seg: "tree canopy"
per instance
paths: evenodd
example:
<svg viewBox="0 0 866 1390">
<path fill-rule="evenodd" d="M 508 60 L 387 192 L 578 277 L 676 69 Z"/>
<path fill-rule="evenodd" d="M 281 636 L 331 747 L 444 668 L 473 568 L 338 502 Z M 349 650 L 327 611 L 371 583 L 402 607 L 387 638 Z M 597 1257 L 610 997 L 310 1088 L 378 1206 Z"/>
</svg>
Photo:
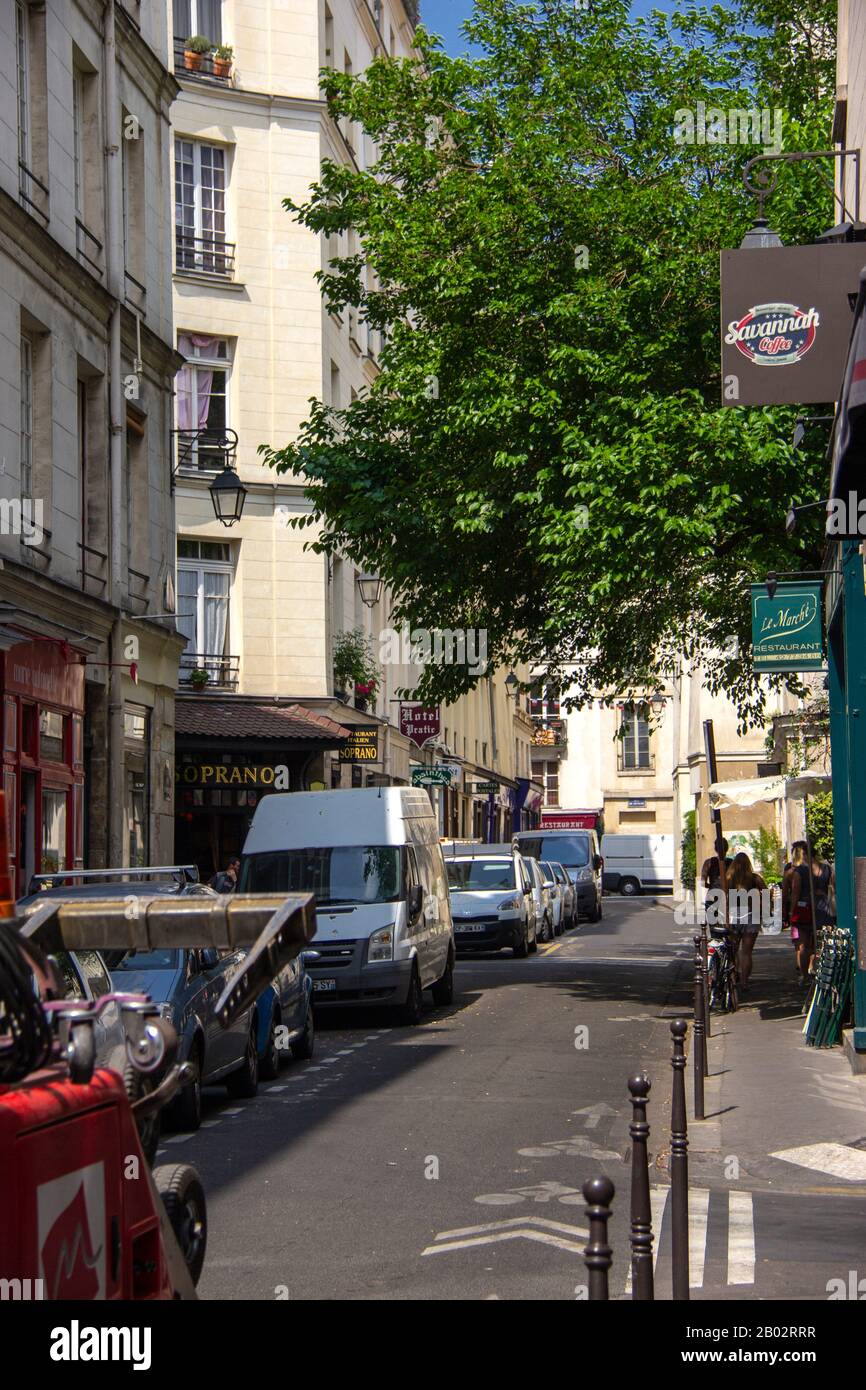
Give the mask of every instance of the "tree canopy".
<svg viewBox="0 0 866 1390">
<path fill-rule="evenodd" d="M 825 496 L 823 439 L 817 430 L 793 453 L 793 409 L 722 408 L 719 370 L 719 251 L 740 242 L 756 211 L 741 182 L 742 167 L 761 147 L 736 143 L 683 143 L 675 134 L 678 111 L 780 109 L 784 151 L 827 147 L 835 82 L 835 0 L 744 0 L 630 21 L 626 0 L 597 0 L 586 10 L 567 0 L 479 0 L 466 30 L 479 56 L 453 59 L 420 27 L 417 60 L 377 59 L 358 77 L 324 69 L 321 82 L 332 114 L 360 123 L 374 144 L 376 158 L 368 169 L 326 160 L 305 204 L 285 206 L 304 226 L 326 235 L 354 228 L 362 253 L 335 258 L 319 278 L 328 309 L 339 314 L 350 304 L 386 339 L 376 384 L 343 410 L 315 400 L 297 441 L 261 447 L 267 463 L 306 481 L 319 550 L 338 550 L 387 581 L 400 618 L 414 627 L 485 628 L 491 661 L 540 663 L 583 699 L 643 691 L 665 677 L 680 655 L 704 661 L 708 685 L 728 689 L 748 722 L 760 717 L 763 696 L 749 661 L 749 581 L 817 564 L 819 526 L 789 541 L 782 527 L 788 502 Z M 786 244 L 810 242 L 837 217 L 813 167 L 784 167 L 766 213 Z M 477 680 L 464 666 L 430 665 L 418 692 L 425 698 L 454 699 Z"/>
</svg>

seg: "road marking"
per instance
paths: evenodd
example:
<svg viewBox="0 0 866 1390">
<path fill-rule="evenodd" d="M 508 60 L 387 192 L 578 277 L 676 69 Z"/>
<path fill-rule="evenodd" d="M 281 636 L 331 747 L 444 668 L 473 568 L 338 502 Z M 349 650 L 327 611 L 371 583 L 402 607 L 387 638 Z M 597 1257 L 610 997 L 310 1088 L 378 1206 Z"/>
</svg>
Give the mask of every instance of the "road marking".
<svg viewBox="0 0 866 1390">
<path fill-rule="evenodd" d="M 519 1239 L 526 1239 L 555 1247 L 582 1257 L 589 1234 L 586 1229 L 535 1217 L 507 1219 L 502 1221 L 438 1233 L 434 1243 L 422 1250 L 422 1256 L 437 1254 Z"/>
<path fill-rule="evenodd" d="M 220 1113 L 225 1116 L 234 1116 L 243 1113 L 243 1107 L 235 1107 L 231 1108 L 227 1108 Z"/>
<path fill-rule="evenodd" d="M 541 1146 L 524 1148 L 517 1151 L 519 1156 L 534 1158 L 547 1158 L 563 1154 L 567 1156 L 587 1156 L 604 1161 L 619 1161 L 623 1155 L 615 1151 L 600 1149 L 584 1136 L 574 1135 L 560 1141 L 551 1141 Z"/>
<path fill-rule="evenodd" d="M 280 1084 L 278 1085 L 269 1085 L 267 1088 L 268 1093 L 274 1093 L 281 1092 L 287 1089 L 287 1084 Z"/>
<path fill-rule="evenodd" d="M 755 1284 L 755 1239 L 753 1197 L 750 1192 L 732 1190 L 729 1194 L 728 1250 L 727 1283 L 734 1285 Z"/>
<path fill-rule="evenodd" d="M 176 1144 L 188 1141 L 193 1135 L 187 1133 L 187 1134 L 176 1135 L 167 1137 L 165 1141 L 166 1144 Z"/>
<path fill-rule="evenodd" d="M 489 1205 L 515 1205 L 529 1198 L 537 1203 L 547 1203 L 555 1197 L 562 1201 L 584 1201 L 578 1189 L 564 1185 L 552 1179 L 541 1183 L 499 1192 L 483 1194 L 474 1198 L 475 1203 Z"/>
<path fill-rule="evenodd" d="M 698 1188 L 689 1190 L 688 1214 L 689 1218 L 689 1288 L 702 1288 L 706 1253 L 709 1202 L 710 1194 L 709 1189 Z"/>
<path fill-rule="evenodd" d="M 804 1146 L 773 1152 L 770 1156 L 792 1164 L 846 1179 L 852 1182 L 866 1181 L 866 1151 L 858 1150 L 844 1144 L 827 1142 Z"/>
<path fill-rule="evenodd" d="M 600 1102 L 590 1107 L 585 1107 L 579 1110 L 572 1112 L 573 1115 L 586 1115 L 585 1128 L 589 1129 L 593 1129 L 598 1127 L 599 1122 L 602 1117 L 615 1116 L 618 1112 L 604 1102 Z"/>
<path fill-rule="evenodd" d="M 205 1129 L 217 1126 L 219 1123 L 219 1119 L 208 1119 L 210 1120 L 205 1120 L 200 1123 L 200 1128 Z"/>
</svg>

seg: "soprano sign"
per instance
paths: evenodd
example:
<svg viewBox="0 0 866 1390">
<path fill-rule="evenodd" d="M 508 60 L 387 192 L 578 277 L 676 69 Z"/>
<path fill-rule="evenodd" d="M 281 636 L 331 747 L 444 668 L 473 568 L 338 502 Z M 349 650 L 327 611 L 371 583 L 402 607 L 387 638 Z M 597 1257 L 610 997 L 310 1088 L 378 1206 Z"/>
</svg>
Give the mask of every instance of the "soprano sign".
<svg viewBox="0 0 866 1390">
<path fill-rule="evenodd" d="M 822 587 L 819 582 L 779 584 L 773 598 L 769 598 L 765 585 L 752 585 L 751 591 L 753 660 L 757 672 L 803 672 L 821 670 L 824 666 L 822 635 Z"/>
<path fill-rule="evenodd" d="M 721 253 L 721 333 L 722 403 L 727 406 L 828 402 L 838 397 L 853 320 L 848 295 L 857 293 L 860 270 L 866 262 L 866 246 L 855 244 L 726 250 Z"/>
</svg>

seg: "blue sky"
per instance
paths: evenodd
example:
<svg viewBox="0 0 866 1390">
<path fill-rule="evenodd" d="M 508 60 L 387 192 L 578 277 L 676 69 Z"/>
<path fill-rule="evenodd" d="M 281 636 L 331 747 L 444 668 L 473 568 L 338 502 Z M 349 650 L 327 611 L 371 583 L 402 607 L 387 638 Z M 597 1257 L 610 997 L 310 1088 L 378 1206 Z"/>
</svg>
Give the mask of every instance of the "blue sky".
<svg viewBox="0 0 866 1390">
<path fill-rule="evenodd" d="M 460 33 L 460 25 L 469 15 L 473 7 L 472 0 L 420 0 L 422 19 L 426 27 L 443 38 L 446 51 L 454 56 L 466 50 L 467 43 Z M 652 9 L 672 9 L 674 0 L 634 0 L 633 7 L 634 14 L 646 14 Z"/>
</svg>

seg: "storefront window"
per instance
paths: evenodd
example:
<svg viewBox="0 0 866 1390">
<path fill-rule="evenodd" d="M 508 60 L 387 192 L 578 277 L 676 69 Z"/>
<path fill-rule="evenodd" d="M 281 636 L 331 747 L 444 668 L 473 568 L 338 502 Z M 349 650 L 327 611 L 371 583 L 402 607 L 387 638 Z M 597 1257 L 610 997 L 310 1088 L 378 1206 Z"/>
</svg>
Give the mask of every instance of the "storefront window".
<svg viewBox="0 0 866 1390">
<path fill-rule="evenodd" d="M 39 726 L 40 738 L 40 754 L 42 759 L 54 762 L 66 762 L 65 737 L 65 717 L 58 712 L 43 709 L 40 714 Z"/>
<path fill-rule="evenodd" d="M 66 847 L 67 843 L 67 791 L 44 788 L 42 796 L 42 831 L 41 872 L 46 873 L 56 872 L 67 867 Z"/>
</svg>

